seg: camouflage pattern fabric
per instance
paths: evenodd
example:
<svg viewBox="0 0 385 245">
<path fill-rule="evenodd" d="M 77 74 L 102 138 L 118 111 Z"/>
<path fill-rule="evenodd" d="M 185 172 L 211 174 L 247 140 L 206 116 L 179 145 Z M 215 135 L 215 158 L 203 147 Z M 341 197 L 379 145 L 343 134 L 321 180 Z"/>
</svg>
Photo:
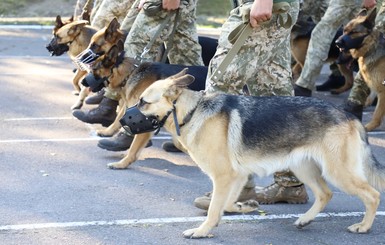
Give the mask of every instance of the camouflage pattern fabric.
<svg viewBox="0 0 385 245">
<path fill-rule="evenodd" d="M 87 1 L 88 0 L 77 0 L 74 11 L 74 18 L 75 20 L 79 20 L 81 18 L 80 14 L 81 16 L 84 7 Z"/>
<path fill-rule="evenodd" d="M 293 90 L 291 82 L 291 73 L 290 62 L 291 57 L 289 40 L 290 36 L 291 28 L 287 29 L 280 26 L 277 22 L 277 15 L 273 16 L 271 21 L 256 28 L 227 68 L 227 72 L 222 77 L 222 81 L 215 83 L 210 80 L 210 75 L 217 68 L 228 52 L 232 45 L 228 40 L 229 33 L 242 22 L 242 17 L 240 8 L 251 6 L 251 3 L 246 3 L 231 11 L 230 16 L 222 27 L 222 31 L 218 43 L 218 47 L 216 53 L 210 63 L 208 76 L 206 82 L 207 85 L 206 92 L 222 92 L 234 94 L 243 94 L 243 86 L 246 84 L 251 95 L 260 96 L 272 96 L 276 95 L 289 96 L 293 95 Z M 275 173 L 274 178 L 276 183 L 286 186 L 297 186 L 303 184 L 289 171 Z M 297 19 L 299 8 L 299 2 L 292 2 L 290 13 L 293 19 L 294 24 Z M 255 186 L 252 175 L 250 175 L 244 188 L 252 188 Z"/>
<path fill-rule="evenodd" d="M 359 72 L 355 75 L 353 86 L 349 94 L 348 100 L 356 104 L 361 105 L 365 105 L 366 100 L 370 93 L 370 89 L 362 77 Z M 375 28 L 382 32 L 383 33 L 385 33 L 385 2 L 380 0 L 377 4 L 377 12 L 376 21 L 375 19 L 376 24 Z"/>
<path fill-rule="evenodd" d="M 201 46 L 199 45 L 197 31 L 195 23 L 196 21 L 196 17 L 195 13 L 197 0 L 182 0 L 179 10 L 179 20 L 176 27 L 172 47 L 168 52 L 168 56 L 170 63 L 174 64 L 193 65 L 204 65 L 201 56 Z M 142 54 L 145 47 L 153 38 L 154 34 L 158 31 L 159 26 L 164 20 L 170 12 L 165 10 L 161 10 L 156 14 L 148 17 L 142 9 L 138 14 L 135 20 L 124 44 L 125 54 L 128 57 L 135 57 Z M 173 29 L 176 14 L 172 14 L 170 21 L 162 31 L 160 35 L 154 42 L 149 52 L 143 55 L 142 59 L 151 61 L 155 60 L 158 54 L 158 50 L 162 43 L 167 44 L 168 39 Z M 147 2 L 161 3 L 161 0 L 148 0 Z"/>
<path fill-rule="evenodd" d="M 93 20 L 94 20 L 95 16 L 98 11 L 103 0 L 94 0 L 94 2 L 90 18 L 90 20 L 91 24 Z"/>
<path fill-rule="evenodd" d="M 129 33 L 137 16 L 139 12 L 139 10 L 137 7 L 138 4 L 136 4 L 134 3 L 129 9 L 126 15 L 121 24 L 121 25 L 120 29 L 128 33 Z M 136 2 L 139 3 L 139 1 Z"/>
<path fill-rule="evenodd" d="M 361 4 L 361 0 L 331 0 L 325 14 L 313 30 L 307 53 L 307 55 L 304 66 L 300 76 L 296 82 L 298 86 L 313 90 L 315 86 L 315 80 L 319 75 L 322 67 L 327 58 L 331 43 L 338 29 L 341 25 L 345 24 L 357 14 L 360 9 Z"/>
<path fill-rule="evenodd" d="M 119 23 L 122 23 L 123 19 L 125 18 L 128 11 L 132 5 L 135 1 L 136 0 L 103 0 L 100 5 L 100 6 L 95 14 L 91 20 L 91 26 L 101 29 L 109 24 L 112 19 L 116 17 Z"/>
<path fill-rule="evenodd" d="M 314 23 L 318 23 L 320 21 L 322 17 L 325 13 L 328 7 L 329 1 L 330 0 L 304 0 L 301 6 L 301 10 L 305 15 L 310 17 L 313 21 Z"/>
<path fill-rule="evenodd" d="M 254 29 L 251 35 L 246 40 L 244 44 L 227 68 L 227 72 L 222 77 L 222 81 L 216 82 L 210 80 L 211 73 L 213 73 L 227 54 L 232 45 L 228 40 L 229 33 L 242 22 L 242 12 L 240 8 L 250 8 L 252 3 L 245 3 L 234 9 L 230 12 L 230 16 L 223 25 L 221 34 L 218 43 L 218 47 L 209 67 L 209 73 L 206 80 L 207 92 L 215 92 L 219 91 L 234 94 L 243 94 L 243 88 L 246 84 L 251 95 L 261 96 L 280 95 L 288 96 L 293 95 L 293 90 L 291 80 L 291 72 L 290 61 L 291 57 L 290 48 L 290 36 L 291 28 L 286 29 L 278 24 L 277 20 L 278 16 L 274 13 L 271 20 Z M 299 3 L 294 1 L 291 5 L 290 14 L 293 20 L 293 24 L 296 22 L 299 9 Z"/>
</svg>

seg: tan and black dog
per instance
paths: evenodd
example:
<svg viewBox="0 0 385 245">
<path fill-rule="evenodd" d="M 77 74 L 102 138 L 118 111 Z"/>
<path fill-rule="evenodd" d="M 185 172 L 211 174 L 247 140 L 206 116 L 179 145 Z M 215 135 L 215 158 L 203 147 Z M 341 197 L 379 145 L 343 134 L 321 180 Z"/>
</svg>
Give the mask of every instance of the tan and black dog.
<svg viewBox="0 0 385 245">
<path fill-rule="evenodd" d="M 291 50 L 292 56 L 296 62 L 292 69 L 293 74 L 293 78 L 296 79 L 299 77 L 305 63 L 306 55 L 312 32 L 315 26 L 314 22 L 307 20 L 303 18 L 299 18 L 299 21 L 293 26 L 291 34 Z M 327 62 L 331 63 L 337 61 L 341 61 L 337 63 L 338 68 L 345 79 L 344 85 L 340 87 L 335 89 L 331 89 L 331 93 L 335 94 L 339 94 L 344 92 L 348 90 L 352 87 L 354 79 L 353 75 L 353 71 L 350 64 L 354 60 L 349 57 L 345 57 L 349 55 L 343 53 L 339 51 L 335 44 L 335 40 L 342 34 L 342 30 L 339 30 L 332 41 L 328 56 Z"/>
<path fill-rule="evenodd" d="M 53 37 L 50 42 L 46 47 L 52 56 L 59 56 L 65 53 L 67 53 L 71 59 L 71 60 L 75 60 L 76 56 L 86 49 L 90 42 L 91 38 L 98 30 L 89 25 L 88 21 L 82 20 L 74 21 L 70 20 L 63 22 L 60 16 L 57 16 L 55 25 L 53 31 Z M 77 69 L 73 78 L 72 83 L 76 93 L 79 93 L 79 97 L 77 102 L 70 109 L 78 109 L 82 107 L 84 100 L 89 93 L 88 89 L 82 89 L 80 83 L 81 79 L 87 74 L 87 71 L 79 69 Z"/>
<path fill-rule="evenodd" d="M 372 155 L 371 149 L 368 144 L 366 132 L 360 121 L 352 115 L 325 101 L 310 97 L 274 96 L 265 97 L 249 96 L 240 96 L 225 94 L 207 94 L 186 89 L 194 81 L 194 77 L 184 74 L 185 71 L 171 77 L 151 84 L 140 97 L 136 105 L 127 110 L 125 116 L 127 124 L 123 126 L 130 133 L 148 134 L 149 130 L 157 130 L 162 126 L 181 143 L 198 166 L 209 176 L 213 183 L 213 194 L 206 220 L 197 228 L 184 231 L 183 235 L 188 238 L 208 237 L 211 230 L 218 225 L 224 211 L 244 213 L 254 211 L 258 206 L 257 201 L 236 202 L 240 193 L 250 174 L 254 173 L 261 177 L 289 169 L 305 184 L 311 189 L 315 196 L 315 201 L 312 207 L 293 224 L 301 229 L 312 222 L 319 212 L 323 210 L 332 197 L 332 192 L 327 185 L 326 180 L 347 193 L 358 197 L 363 203 L 366 210 L 362 221 L 347 228 L 352 233 L 367 233 L 372 226 L 380 200 L 379 190 L 385 189 L 385 165 L 378 163 Z"/>
<path fill-rule="evenodd" d="M 371 11 L 363 10 L 352 20 L 345 26 L 343 35 L 338 39 L 337 44 L 342 50 L 349 50 L 353 58 L 358 59 L 359 70 L 363 78 L 372 91 L 376 92 L 378 101 L 371 121 L 365 125 L 366 131 L 371 131 L 380 126 L 385 113 L 385 88 L 384 84 L 385 76 L 385 39 L 383 34 L 374 28 L 376 15 L 376 8 Z"/>
</svg>

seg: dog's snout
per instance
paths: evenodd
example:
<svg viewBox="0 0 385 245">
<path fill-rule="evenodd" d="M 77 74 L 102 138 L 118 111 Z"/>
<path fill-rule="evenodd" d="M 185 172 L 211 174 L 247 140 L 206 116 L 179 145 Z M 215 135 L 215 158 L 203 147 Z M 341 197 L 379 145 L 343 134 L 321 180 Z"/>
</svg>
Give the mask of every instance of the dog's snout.
<svg viewBox="0 0 385 245">
<path fill-rule="evenodd" d="M 346 46 L 344 41 L 342 37 L 344 36 L 340 36 L 336 41 L 335 43 L 338 48 L 341 49 L 345 49 L 345 45 Z"/>
</svg>

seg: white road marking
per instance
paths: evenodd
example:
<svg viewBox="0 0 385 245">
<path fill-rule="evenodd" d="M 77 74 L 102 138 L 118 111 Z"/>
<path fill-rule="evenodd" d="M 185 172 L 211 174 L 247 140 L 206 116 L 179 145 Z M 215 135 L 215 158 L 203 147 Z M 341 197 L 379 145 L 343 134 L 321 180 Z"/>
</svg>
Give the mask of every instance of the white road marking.
<svg viewBox="0 0 385 245">
<path fill-rule="evenodd" d="M 73 117 L 32 117 L 30 118 L 12 118 L 4 119 L 4 121 L 24 121 L 41 120 L 71 120 L 75 118 Z"/>
<path fill-rule="evenodd" d="M 0 231 L 34 230 L 38 229 L 57 228 L 83 227 L 90 226 L 115 226 L 126 225 L 149 224 L 157 224 L 180 223 L 202 222 L 207 218 L 203 216 L 198 217 L 187 217 L 165 218 L 139 219 L 116 220 L 108 221 L 102 221 L 104 220 L 96 221 L 74 222 L 40 223 L 31 224 L 9 225 L 0 226 Z M 239 215 L 223 216 L 221 221 L 244 221 L 267 220 L 273 220 L 288 219 L 297 218 L 303 214 L 282 214 L 280 215 Z M 316 218 L 337 217 L 353 217 L 362 216 L 365 214 L 362 212 L 347 212 L 343 213 L 319 213 Z M 385 211 L 379 211 L 375 214 L 378 216 L 385 216 Z"/>
</svg>

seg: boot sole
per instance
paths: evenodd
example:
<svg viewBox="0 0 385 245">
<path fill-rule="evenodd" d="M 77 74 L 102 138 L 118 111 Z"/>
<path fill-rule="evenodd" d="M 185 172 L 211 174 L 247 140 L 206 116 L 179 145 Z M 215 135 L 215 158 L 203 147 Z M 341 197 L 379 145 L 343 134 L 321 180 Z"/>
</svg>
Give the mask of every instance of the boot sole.
<svg viewBox="0 0 385 245">
<path fill-rule="evenodd" d="M 129 147 L 124 147 L 110 146 L 104 145 L 99 143 L 96 145 L 100 148 L 105 150 L 117 152 L 118 151 L 125 151 L 129 149 Z M 152 146 L 152 141 L 149 141 L 147 145 L 146 144 L 145 148 Z"/>
</svg>

